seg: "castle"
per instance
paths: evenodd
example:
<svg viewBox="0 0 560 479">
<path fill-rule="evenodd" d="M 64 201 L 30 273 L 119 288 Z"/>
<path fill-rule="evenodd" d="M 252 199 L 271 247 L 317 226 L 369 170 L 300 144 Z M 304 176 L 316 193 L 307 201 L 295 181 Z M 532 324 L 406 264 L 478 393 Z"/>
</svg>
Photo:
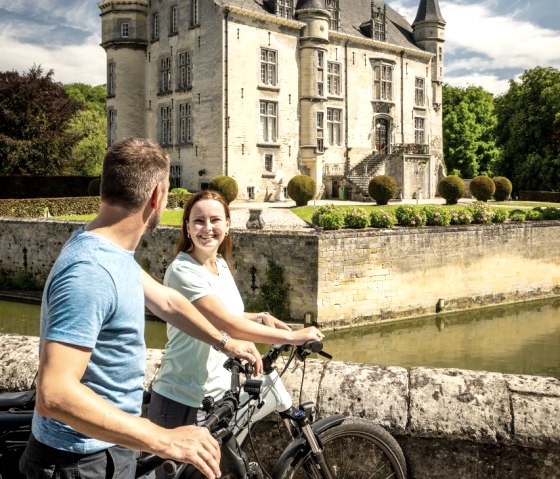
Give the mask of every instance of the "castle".
<svg viewBox="0 0 560 479">
<path fill-rule="evenodd" d="M 374 175 L 387 174 L 396 179 L 403 198 L 434 197 L 438 179 L 444 172 L 442 148 L 442 95 L 445 23 L 437 0 L 420 0 L 417 15 L 412 25 L 381 0 L 103 0 L 98 4 L 102 21 L 102 46 L 107 52 L 107 121 L 108 143 L 129 136 L 144 136 L 156 140 L 171 154 L 171 184 L 195 191 L 205 188 L 213 177 L 224 174 L 235 178 L 239 186 L 239 200 L 282 201 L 289 179 L 302 172 L 316 180 L 320 197 L 366 198 L 368 181 Z"/>
</svg>

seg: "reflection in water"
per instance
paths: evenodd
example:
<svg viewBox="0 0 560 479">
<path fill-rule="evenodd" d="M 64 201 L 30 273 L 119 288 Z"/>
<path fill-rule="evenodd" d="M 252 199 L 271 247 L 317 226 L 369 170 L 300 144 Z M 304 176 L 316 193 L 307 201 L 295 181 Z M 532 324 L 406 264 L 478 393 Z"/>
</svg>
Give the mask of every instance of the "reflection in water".
<svg viewBox="0 0 560 479">
<path fill-rule="evenodd" d="M 356 329 L 328 332 L 325 341 L 325 349 L 337 360 L 411 367 L 420 366 L 461 368 L 519 374 L 527 374 L 560 377 L 560 298 L 550 300 L 536 301 L 494 308 L 472 310 L 467 312 L 440 314 L 426 318 L 377 325 Z M 5 301 L 0 301 L 0 332 L 10 332 L 28 335 L 39 335 L 39 306 Z M 165 324 L 158 321 L 147 320 L 146 325 L 146 340 L 149 348 L 163 348 L 165 344 Z"/>
</svg>

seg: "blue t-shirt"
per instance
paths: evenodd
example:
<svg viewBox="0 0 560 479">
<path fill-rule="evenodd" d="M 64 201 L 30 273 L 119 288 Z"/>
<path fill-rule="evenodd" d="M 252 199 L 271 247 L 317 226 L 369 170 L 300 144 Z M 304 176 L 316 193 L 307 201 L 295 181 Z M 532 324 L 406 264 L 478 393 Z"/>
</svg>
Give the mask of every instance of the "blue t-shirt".
<svg viewBox="0 0 560 479">
<path fill-rule="evenodd" d="M 140 268 L 134 257 L 134 252 L 126 250 L 95 233 L 87 232 L 82 227 L 75 232 L 64 246 L 49 275 L 42 297 L 40 338 L 92 349 L 92 354 L 81 382 L 119 409 L 135 415 L 140 415 L 146 362 L 146 349 L 144 339 L 144 298 Z M 108 448 L 111 444 L 87 437 L 60 421 L 42 416 L 35 411 L 32 429 L 34 436 L 41 442 L 55 448 L 76 453 L 92 453 Z"/>
</svg>

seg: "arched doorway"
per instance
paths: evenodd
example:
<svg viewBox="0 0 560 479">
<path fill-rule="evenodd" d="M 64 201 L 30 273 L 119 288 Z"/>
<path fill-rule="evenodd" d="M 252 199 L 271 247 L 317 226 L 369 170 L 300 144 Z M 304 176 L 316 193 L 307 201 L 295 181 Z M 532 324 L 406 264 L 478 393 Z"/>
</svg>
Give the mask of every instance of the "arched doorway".
<svg viewBox="0 0 560 479">
<path fill-rule="evenodd" d="M 389 121 L 385 118 L 378 118 L 375 122 L 375 146 L 377 151 L 381 153 L 386 153 L 388 148 L 389 142 Z"/>
</svg>

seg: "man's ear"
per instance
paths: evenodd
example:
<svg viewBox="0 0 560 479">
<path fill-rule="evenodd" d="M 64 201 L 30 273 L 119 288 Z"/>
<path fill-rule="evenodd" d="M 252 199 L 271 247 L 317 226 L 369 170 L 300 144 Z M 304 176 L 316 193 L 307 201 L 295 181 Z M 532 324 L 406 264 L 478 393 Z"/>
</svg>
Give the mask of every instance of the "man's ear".
<svg viewBox="0 0 560 479">
<path fill-rule="evenodd" d="M 163 193 L 163 185 L 162 183 L 158 183 L 154 188 L 151 195 L 150 200 L 150 205 L 152 209 L 156 209 L 158 207 L 160 200 L 161 196 Z"/>
</svg>

